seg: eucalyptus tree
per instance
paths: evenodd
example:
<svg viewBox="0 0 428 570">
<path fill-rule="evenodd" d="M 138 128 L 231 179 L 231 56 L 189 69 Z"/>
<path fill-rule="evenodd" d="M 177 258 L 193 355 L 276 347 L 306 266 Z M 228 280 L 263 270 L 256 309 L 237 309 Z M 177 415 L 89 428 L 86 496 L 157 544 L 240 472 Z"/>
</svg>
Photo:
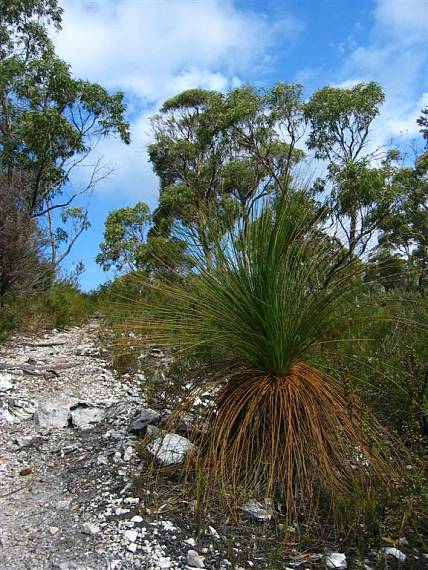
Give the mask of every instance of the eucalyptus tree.
<svg viewBox="0 0 428 570">
<path fill-rule="evenodd" d="M 148 205 L 139 201 L 135 206 L 120 208 L 109 213 L 105 222 L 104 239 L 100 246 L 100 252 L 95 259 L 105 272 L 114 268 L 118 273 L 141 272 L 159 277 L 164 276 L 170 277 L 174 272 L 181 272 L 186 268 L 185 242 L 172 238 L 149 232 L 152 225 L 152 217 Z"/>
<path fill-rule="evenodd" d="M 416 277 L 416 287 L 423 295 L 425 288 L 425 280 L 428 273 L 428 153 L 425 149 L 416 159 L 415 164 L 403 167 L 395 174 L 395 184 L 402 188 L 402 198 L 398 206 L 392 215 L 384 219 L 380 225 L 381 232 L 380 243 L 380 249 L 396 252 L 405 260 L 407 267 Z M 428 146 L 428 137 L 422 128 L 422 133 Z"/>
<path fill-rule="evenodd" d="M 145 203 L 139 202 L 133 207 L 128 207 L 120 208 L 109 213 L 105 223 L 104 240 L 100 247 L 101 251 L 96 260 L 99 265 L 106 271 L 113 267 L 120 272 L 125 270 L 132 271 L 139 269 L 139 261 L 143 254 L 142 250 L 147 237 L 147 233 L 151 222 L 151 218 L 149 208 Z"/>
<path fill-rule="evenodd" d="M 129 127 L 124 117 L 125 107 L 122 93 L 109 94 L 102 86 L 73 76 L 70 66 L 56 55 L 49 33 L 50 27 L 60 29 L 62 11 L 56 0 L 7 0 L 0 6 L 0 103 L 0 167 L 11 185 L 18 172 L 26 171 L 31 188 L 25 206 L 25 216 L 48 226 L 51 243 L 51 261 L 54 266 L 68 253 L 78 236 L 88 226 L 87 209 L 71 205 L 78 196 L 90 192 L 98 181 L 108 173 L 98 159 L 91 166 L 87 160 L 100 140 L 110 135 L 117 136 L 125 143 L 129 143 Z M 72 183 L 72 172 L 78 168 L 90 171 L 82 184 Z M 55 223 L 72 221 L 72 234 L 54 227 Z M 62 245 L 62 253 L 57 254 Z M 58 236 L 59 242 L 53 243 Z"/>
<path fill-rule="evenodd" d="M 201 249 L 206 260 L 210 264 L 214 235 L 220 235 L 233 220 L 241 219 L 245 231 L 252 211 L 259 200 L 279 194 L 291 175 L 292 166 L 302 159 L 305 153 L 297 148 L 304 127 L 303 105 L 300 86 L 279 84 L 270 91 L 262 92 L 248 85 L 225 93 L 196 89 L 188 90 L 165 102 L 153 120 L 154 143 L 148 148 L 154 170 L 160 179 L 160 205 L 154 213 L 154 228 L 152 233 L 169 237 L 173 231 L 184 231 L 188 240 Z"/>
<path fill-rule="evenodd" d="M 373 132 L 373 122 L 378 115 L 384 99 L 383 89 L 375 82 L 357 84 L 350 88 L 326 87 L 314 93 L 305 107 L 305 115 L 309 124 L 308 148 L 315 151 L 315 158 L 327 161 L 327 178 L 320 185 L 321 192 L 327 190 L 327 200 L 331 219 L 344 241 L 343 257 L 338 263 L 350 262 L 353 258 L 366 252 L 381 222 L 388 217 L 398 204 L 401 197 L 402 186 L 394 183 L 399 153 L 393 149 L 386 152 L 381 148 L 374 145 L 371 139 Z M 330 188 L 326 190 L 326 183 L 330 183 Z"/>
</svg>

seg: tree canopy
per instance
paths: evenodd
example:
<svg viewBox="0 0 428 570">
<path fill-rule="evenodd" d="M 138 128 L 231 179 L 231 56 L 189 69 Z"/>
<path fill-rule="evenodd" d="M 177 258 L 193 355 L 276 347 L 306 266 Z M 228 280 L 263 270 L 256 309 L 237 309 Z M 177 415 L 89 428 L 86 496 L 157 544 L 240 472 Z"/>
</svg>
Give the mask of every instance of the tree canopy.
<svg viewBox="0 0 428 570">
<path fill-rule="evenodd" d="M 110 94 L 102 85 L 75 78 L 69 65 L 56 55 L 49 33 L 50 27 L 61 28 L 62 11 L 56 0 L 5 0 L 0 8 L 0 170 L 6 173 L 8 184 L 25 172 L 28 188 L 27 197 L 21 213 L 29 219 L 37 219 L 40 228 L 47 228 L 50 242 L 50 263 L 55 267 L 64 259 L 79 236 L 88 226 L 87 208 L 72 204 L 78 196 L 91 191 L 95 184 L 109 172 L 99 161 L 92 167 L 86 181 L 80 185 L 72 177 L 73 171 L 80 167 L 88 168 L 87 159 L 100 139 L 109 136 L 117 136 L 125 143 L 129 143 L 129 125 L 125 118 L 125 106 L 122 92 Z"/>
</svg>

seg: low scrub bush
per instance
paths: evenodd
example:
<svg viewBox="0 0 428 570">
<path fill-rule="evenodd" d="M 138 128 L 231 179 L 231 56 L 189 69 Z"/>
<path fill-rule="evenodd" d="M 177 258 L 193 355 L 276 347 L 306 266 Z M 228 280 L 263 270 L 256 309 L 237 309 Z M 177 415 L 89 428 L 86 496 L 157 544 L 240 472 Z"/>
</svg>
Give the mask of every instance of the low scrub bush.
<svg viewBox="0 0 428 570">
<path fill-rule="evenodd" d="M 91 295 L 83 293 L 73 284 L 65 281 L 61 281 L 51 285 L 47 290 L 37 291 L 24 295 L 15 294 L 10 296 L 5 304 L 0 310 L 0 340 L 4 340 L 8 336 L 15 331 L 21 331 L 36 332 L 42 329 L 53 328 L 59 328 L 82 323 L 97 309 L 96 301 Z"/>
</svg>

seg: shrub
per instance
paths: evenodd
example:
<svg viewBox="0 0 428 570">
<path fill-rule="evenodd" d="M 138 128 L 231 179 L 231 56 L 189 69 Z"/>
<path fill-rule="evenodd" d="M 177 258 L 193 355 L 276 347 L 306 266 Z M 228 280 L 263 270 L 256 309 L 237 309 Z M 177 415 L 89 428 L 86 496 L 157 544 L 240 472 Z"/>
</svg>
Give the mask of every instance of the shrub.
<svg viewBox="0 0 428 570">
<path fill-rule="evenodd" d="M 201 375 L 194 379 L 188 400 L 209 389 L 214 393 L 212 403 L 198 428 L 200 441 L 197 472 L 205 474 L 205 499 L 217 491 L 232 511 L 243 497 L 258 498 L 262 501 L 278 501 L 285 505 L 288 518 L 295 522 L 305 513 L 307 522 L 323 502 L 336 515 L 341 501 L 352 496 L 357 486 L 362 496 L 370 492 L 373 483 L 392 482 L 397 464 L 391 449 L 391 439 L 368 408 L 363 407 L 338 379 L 336 358 L 327 347 L 343 341 L 351 323 L 367 313 L 368 306 L 359 311 L 351 302 L 361 290 L 361 264 L 339 265 L 333 276 L 328 274 L 334 265 L 328 239 L 322 240 L 304 194 L 288 192 L 272 208 L 266 207 L 244 231 L 235 227 L 219 239 L 213 254 L 213 262 L 207 266 L 195 259 L 196 271 L 187 283 L 160 284 L 150 302 L 140 301 L 140 314 L 132 322 L 146 336 L 146 345 L 174 347 L 177 355 L 197 357 L 214 371 L 206 382 Z"/>
<path fill-rule="evenodd" d="M 0 342 L 16 330 L 21 330 L 33 332 L 48 328 L 59 328 L 82 323 L 96 310 L 96 302 L 92 295 L 83 293 L 74 285 L 65 281 L 60 281 L 51 285 L 48 289 L 41 291 L 35 291 L 30 294 L 22 295 L 16 294 L 9 297 L 0 314 Z"/>
</svg>

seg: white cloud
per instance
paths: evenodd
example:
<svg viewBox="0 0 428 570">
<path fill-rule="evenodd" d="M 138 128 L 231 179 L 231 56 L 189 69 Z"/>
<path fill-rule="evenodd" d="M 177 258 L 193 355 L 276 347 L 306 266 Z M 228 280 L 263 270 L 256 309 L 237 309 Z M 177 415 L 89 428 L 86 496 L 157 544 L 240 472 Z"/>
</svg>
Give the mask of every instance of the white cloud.
<svg viewBox="0 0 428 570">
<path fill-rule="evenodd" d="M 410 42 L 414 41 L 416 37 L 426 37 L 428 28 L 428 3 L 424 0 L 379 0 L 375 12 L 375 16 L 378 23 L 384 32 L 402 36 L 402 41 L 406 42 Z"/>
<path fill-rule="evenodd" d="M 97 150 L 115 170 L 114 174 L 96 190 L 107 195 L 120 184 L 123 192 L 155 204 L 157 182 L 147 158 L 146 146 L 150 139 L 150 127 L 148 119 L 165 99 L 187 89 L 197 87 L 223 91 L 242 84 L 240 76 L 250 70 L 263 69 L 271 61 L 267 52 L 278 36 L 296 37 L 302 28 L 295 18 L 283 17 L 273 25 L 262 14 L 236 8 L 232 0 L 195 1 L 191 0 L 120 1 L 104 0 L 95 3 L 84 0 L 65 0 L 62 31 L 54 37 L 58 54 L 71 64 L 76 76 L 98 82 L 110 89 L 119 89 L 125 92 L 131 124 L 132 144 L 127 147 L 118 141 L 110 139 L 102 142 Z"/>
<path fill-rule="evenodd" d="M 81 0 L 67 0 L 65 6 L 63 29 L 56 39 L 56 44 L 59 54 L 71 63 L 77 75 L 89 78 L 114 88 L 122 88 L 152 102 L 156 102 L 169 95 L 175 84 L 211 86 L 218 88 L 227 88 L 229 79 L 259 60 L 275 35 L 264 19 L 257 14 L 236 9 L 231 1 L 196 2 L 185 0 L 146 2 L 107 1 L 89 4 Z M 280 31 L 287 29 L 284 23 Z"/>
<path fill-rule="evenodd" d="M 400 138 L 402 142 L 418 134 L 416 120 L 425 101 L 424 94 L 428 89 L 426 74 L 428 51 L 427 39 L 428 19 L 428 3 L 424 0 L 378 0 L 374 13 L 374 23 L 366 44 L 358 46 L 349 52 L 339 76 L 339 81 L 342 86 L 352 85 L 355 81 L 378 81 L 385 90 L 386 99 L 379 118 L 375 121 L 372 146 L 382 146 Z"/>
</svg>

